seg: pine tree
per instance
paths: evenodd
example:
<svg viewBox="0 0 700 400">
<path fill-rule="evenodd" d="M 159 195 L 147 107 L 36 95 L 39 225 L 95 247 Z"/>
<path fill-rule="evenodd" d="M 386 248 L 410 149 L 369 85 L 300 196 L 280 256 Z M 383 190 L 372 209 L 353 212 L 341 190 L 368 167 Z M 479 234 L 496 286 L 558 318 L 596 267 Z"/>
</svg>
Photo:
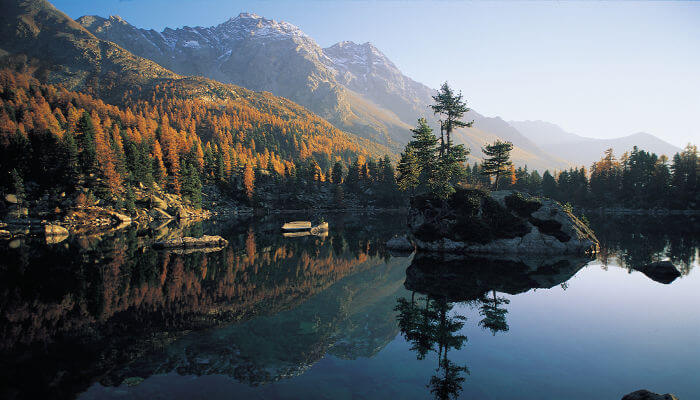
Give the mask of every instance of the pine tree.
<svg viewBox="0 0 700 400">
<path fill-rule="evenodd" d="M 341 184 L 342 183 L 343 173 L 343 168 L 342 164 L 338 161 L 333 165 L 333 167 L 331 175 L 332 182 L 337 185 Z"/>
<path fill-rule="evenodd" d="M 542 194 L 547 197 L 553 198 L 556 196 L 557 188 L 556 182 L 554 178 L 547 169 L 542 176 Z"/>
<path fill-rule="evenodd" d="M 462 93 L 455 94 L 446 81 L 441 87 L 437 95 L 433 96 L 434 104 L 430 106 L 435 114 L 441 115 L 440 122 L 441 132 L 440 155 L 448 153 L 452 150 L 452 143 L 451 134 L 455 128 L 466 127 L 471 127 L 474 121 L 466 122 L 461 120 L 470 109 L 466 107 L 466 102 L 462 100 Z M 443 132 L 445 133 L 447 140 L 443 139 Z"/>
<path fill-rule="evenodd" d="M 486 175 L 495 177 L 493 188 L 498 191 L 499 178 L 507 172 L 512 164 L 510 160 L 510 153 L 513 148 L 513 144 L 510 142 L 503 142 L 497 139 L 497 141 L 482 148 L 482 152 L 487 156 L 484 161 L 482 168 L 482 173 Z"/>
<path fill-rule="evenodd" d="M 403 191 L 408 192 L 413 195 L 419 184 L 419 178 L 421 169 L 413 147 L 407 146 L 405 150 L 401 155 L 400 161 L 397 166 L 398 176 L 397 180 L 399 189 Z"/>
<path fill-rule="evenodd" d="M 354 192 L 359 189 L 360 175 L 360 171 L 361 167 L 358 159 L 355 159 L 348 169 L 348 172 L 345 179 L 344 183 L 350 192 Z"/>
<path fill-rule="evenodd" d="M 79 162 L 79 150 L 73 135 L 71 132 L 66 132 L 62 138 L 64 153 L 64 182 L 70 187 L 74 187 L 75 183 L 79 180 L 80 167 Z"/>
</svg>

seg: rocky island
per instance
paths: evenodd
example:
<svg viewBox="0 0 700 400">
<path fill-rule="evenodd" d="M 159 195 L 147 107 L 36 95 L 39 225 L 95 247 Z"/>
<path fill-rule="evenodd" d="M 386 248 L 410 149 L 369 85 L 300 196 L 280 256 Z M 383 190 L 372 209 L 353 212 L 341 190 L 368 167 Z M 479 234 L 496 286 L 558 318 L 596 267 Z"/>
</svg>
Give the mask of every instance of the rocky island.
<svg viewBox="0 0 700 400">
<path fill-rule="evenodd" d="M 558 202 L 545 198 L 538 198 L 515 191 L 497 191 L 490 193 L 482 190 L 459 188 L 446 200 L 437 199 L 426 195 L 413 198 L 408 217 L 408 225 L 412 238 L 396 238 L 388 243 L 389 247 L 401 245 L 403 250 L 411 240 L 419 251 L 465 254 L 473 253 L 486 254 L 595 254 L 599 249 L 598 241 L 591 229 Z"/>
</svg>

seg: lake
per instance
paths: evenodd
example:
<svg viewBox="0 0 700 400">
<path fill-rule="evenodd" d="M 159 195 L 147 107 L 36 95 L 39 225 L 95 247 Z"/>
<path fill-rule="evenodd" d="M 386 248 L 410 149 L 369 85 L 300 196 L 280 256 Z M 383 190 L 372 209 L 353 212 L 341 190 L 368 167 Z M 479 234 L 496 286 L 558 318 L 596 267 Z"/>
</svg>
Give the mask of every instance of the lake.
<svg viewBox="0 0 700 400">
<path fill-rule="evenodd" d="M 699 221 L 689 217 L 672 218 L 588 216 L 604 248 L 596 259 L 556 257 L 460 259 L 391 253 L 384 248 L 385 241 L 403 230 L 406 222 L 400 214 L 351 215 L 329 214 L 330 231 L 327 236 L 283 237 L 279 230 L 281 223 L 304 215 L 275 216 L 123 231 L 110 237 L 72 238 L 52 245 L 36 239 L 0 243 L 0 398 L 102 399 L 298 399 L 514 399 L 620 399 L 625 393 L 644 388 L 660 393 L 673 392 L 683 400 L 700 397 L 700 381 L 695 374 L 700 366 L 700 276 L 698 272 Z M 215 252 L 163 252 L 149 248 L 154 237 L 217 234 L 229 240 L 229 247 Z M 655 281 L 633 268 L 669 258 L 683 274 L 668 285 Z"/>
</svg>

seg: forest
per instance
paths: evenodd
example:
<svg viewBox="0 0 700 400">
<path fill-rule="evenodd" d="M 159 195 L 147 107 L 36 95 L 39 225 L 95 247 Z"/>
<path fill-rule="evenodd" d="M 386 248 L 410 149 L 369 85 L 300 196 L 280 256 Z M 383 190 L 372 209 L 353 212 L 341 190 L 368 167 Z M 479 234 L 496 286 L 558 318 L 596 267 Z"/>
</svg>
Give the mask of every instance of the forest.
<svg viewBox="0 0 700 400">
<path fill-rule="evenodd" d="M 285 108 L 283 104 L 257 104 L 258 108 L 232 100 L 213 102 L 190 98 L 166 82 L 149 93 L 126 94 L 123 107 L 112 106 L 87 94 L 69 91 L 59 86 L 42 84 L 28 74 L 7 69 L 0 71 L 0 185 L 5 193 L 15 193 L 20 203 L 27 198 L 45 196 L 56 199 L 60 193 L 74 194 L 82 187 L 91 201 L 99 200 L 130 213 L 134 206 L 134 186 L 157 187 L 181 195 L 197 208 L 201 206 L 203 185 L 216 185 L 233 198 L 254 206 L 281 207 L 289 206 L 350 208 L 359 206 L 404 207 L 413 195 L 428 192 L 446 199 L 458 185 L 493 190 L 512 189 L 545 196 L 583 208 L 616 207 L 639 209 L 698 209 L 699 163 L 696 146 L 690 144 L 670 159 L 636 148 L 617 157 L 611 148 L 593 166 L 544 173 L 513 165 L 509 156 L 513 144 L 499 141 L 484 147 L 485 160 L 468 164 L 469 149 L 452 141 L 452 132 L 458 128 L 468 128 L 474 123 L 462 120 L 468 109 L 463 98 L 444 83 L 430 107 L 441 123 L 439 138 L 421 117 L 395 169 L 388 151 L 345 134 L 313 114 Z M 328 193 L 325 198 L 303 202 L 298 199 L 315 192 Z"/>
</svg>

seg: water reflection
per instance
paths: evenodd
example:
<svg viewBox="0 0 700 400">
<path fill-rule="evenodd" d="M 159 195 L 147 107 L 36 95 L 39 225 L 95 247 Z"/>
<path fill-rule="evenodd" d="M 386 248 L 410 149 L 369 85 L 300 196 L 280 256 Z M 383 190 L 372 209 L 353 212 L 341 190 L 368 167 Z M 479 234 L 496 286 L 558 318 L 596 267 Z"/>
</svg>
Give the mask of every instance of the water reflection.
<svg viewBox="0 0 700 400">
<path fill-rule="evenodd" d="M 627 268 L 630 272 L 635 269 L 659 260 L 668 259 L 676 266 L 683 276 L 688 275 L 698 257 L 698 248 L 700 244 L 700 219 L 697 215 L 662 217 L 631 215 L 622 216 L 600 215 L 590 215 L 591 224 L 595 227 L 596 234 L 601 243 L 601 251 L 597 258 L 604 266 L 615 265 Z"/>
<path fill-rule="evenodd" d="M 455 363 L 448 358 L 448 352 L 453 349 L 459 351 L 467 341 L 467 337 L 461 333 L 468 318 L 454 311 L 454 302 L 466 302 L 479 307 L 481 319 L 477 324 L 495 334 L 499 332 L 507 332 L 509 328 L 506 317 L 508 312 L 505 307 L 510 301 L 504 297 L 500 296 L 496 292 L 515 294 L 537 288 L 549 288 L 564 283 L 589 262 L 587 258 L 554 258 L 542 259 L 534 258 L 448 257 L 422 254 L 415 256 L 406 273 L 405 287 L 413 292 L 409 298 L 399 298 L 396 305 L 398 325 L 404 338 L 410 343 L 419 360 L 424 360 L 429 352 L 437 354 L 437 366 L 427 385 L 436 400 L 458 398 L 469 370 L 467 366 Z"/>
<path fill-rule="evenodd" d="M 211 364 L 196 361 L 211 357 L 186 357 L 187 363 L 169 355 L 165 362 L 153 364 L 149 356 L 171 346 L 191 331 L 235 325 L 233 339 L 244 344 L 248 332 L 268 332 L 255 335 L 258 339 L 266 335 L 275 340 L 288 325 L 264 327 L 265 318 L 295 309 L 316 295 L 331 296 L 329 288 L 345 278 L 366 271 L 377 273 L 389 257 L 382 245 L 400 225 L 368 219 L 337 218 L 332 235 L 325 237 L 284 238 L 278 231 L 279 221 L 265 220 L 247 224 L 201 225 L 177 230 L 177 235 L 215 232 L 229 239 L 229 247 L 217 252 L 176 253 L 153 251 L 148 244 L 155 237 L 163 237 L 162 229 L 157 233 L 133 230 L 108 238 L 83 238 L 50 246 L 29 242 L 15 248 L 4 249 L 0 269 L 0 353 L 0 397 L 33 397 L 72 398 L 96 379 L 106 385 L 119 385 L 136 370 L 143 377 L 177 367 L 183 374 L 204 369 L 212 373 L 225 373 Z M 326 338 L 339 336 L 328 329 L 352 332 L 351 315 L 342 320 L 349 324 L 343 330 L 329 315 L 297 316 L 296 321 L 306 321 L 298 327 L 302 332 L 313 333 L 313 343 L 298 351 L 300 357 L 266 377 L 268 368 L 262 358 L 245 354 L 245 348 L 229 349 L 244 359 L 236 363 L 231 375 L 251 383 L 276 379 L 289 374 L 284 368 L 303 369 L 327 351 Z M 336 341 L 338 354 L 370 353 L 380 345 L 351 337 Z M 342 300 L 361 289 L 343 285 L 345 289 L 327 301 L 341 311 L 349 304 Z M 393 269 L 396 288 L 401 286 L 405 265 Z M 378 330 L 384 332 L 386 342 L 393 338 L 390 328 L 377 325 Z M 219 341 L 216 349 L 226 352 L 228 348 Z M 244 322 L 260 316 L 248 327 Z M 291 342 L 302 347 L 301 340 Z M 248 349 L 262 348 L 251 344 Z"/>
<path fill-rule="evenodd" d="M 166 396 L 175 394 L 169 386 L 152 387 L 164 375 L 180 384 L 192 377 L 226 377 L 231 393 L 269 394 L 271 386 L 295 387 L 299 397 L 319 397 L 317 382 L 354 394 L 355 385 L 367 387 L 367 397 L 383 397 L 389 387 L 402 397 L 447 399 L 474 394 L 469 385 L 489 366 L 474 358 L 481 335 L 496 343 L 522 334 L 522 318 L 536 316 L 537 309 L 527 311 L 511 296 L 565 285 L 590 260 L 585 258 L 550 257 L 455 258 L 424 255 L 394 257 L 384 250 L 385 240 L 404 229 L 401 219 L 394 216 L 373 218 L 348 216 L 332 218 L 329 236 L 282 237 L 279 220 L 270 218 L 233 223 L 209 223 L 185 227 L 171 226 L 129 231 L 107 238 L 72 239 L 50 245 L 28 241 L 18 246 L 0 248 L 0 398 L 61 398 L 118 396 L 127 385 L 142 384 L 128 389 L 142 397 L 146 386 Z M 606 222 L 596 229 L 604 250 L 599 260 L 604 267 L 618 265 L 630 270 L 652 261 L 671 259 L 684 275 L 666 289 L 682 284 L 697 259 L 697 236 L 690 227 L 665 223 L 661 233 L 658 221 L 631 221 L 642 225 L 632 228 L 619 220 L 614 226 Z M 178 253 L 153 251 L 149 244 L 155 237 L 216 234 L 229 239 L 229 246 L 217 252 Z M 345 383 L 331 380 L 313 367 L 322 365 L 325 357 L 337 362 Z M 369 380 L 353 365 L 367 365 L 367 359 L 384 363 Z M 384 369 L 402 362 L 398 350 L 413 363 L 391 376 Z M 564 295 L 557 303 L 564 310 L 588 299 L 573 300 Z M 521 348 L 533 344 L 524 338 Z M 603 277 L 614 274 L 597 270 Z"/>
</svg>

